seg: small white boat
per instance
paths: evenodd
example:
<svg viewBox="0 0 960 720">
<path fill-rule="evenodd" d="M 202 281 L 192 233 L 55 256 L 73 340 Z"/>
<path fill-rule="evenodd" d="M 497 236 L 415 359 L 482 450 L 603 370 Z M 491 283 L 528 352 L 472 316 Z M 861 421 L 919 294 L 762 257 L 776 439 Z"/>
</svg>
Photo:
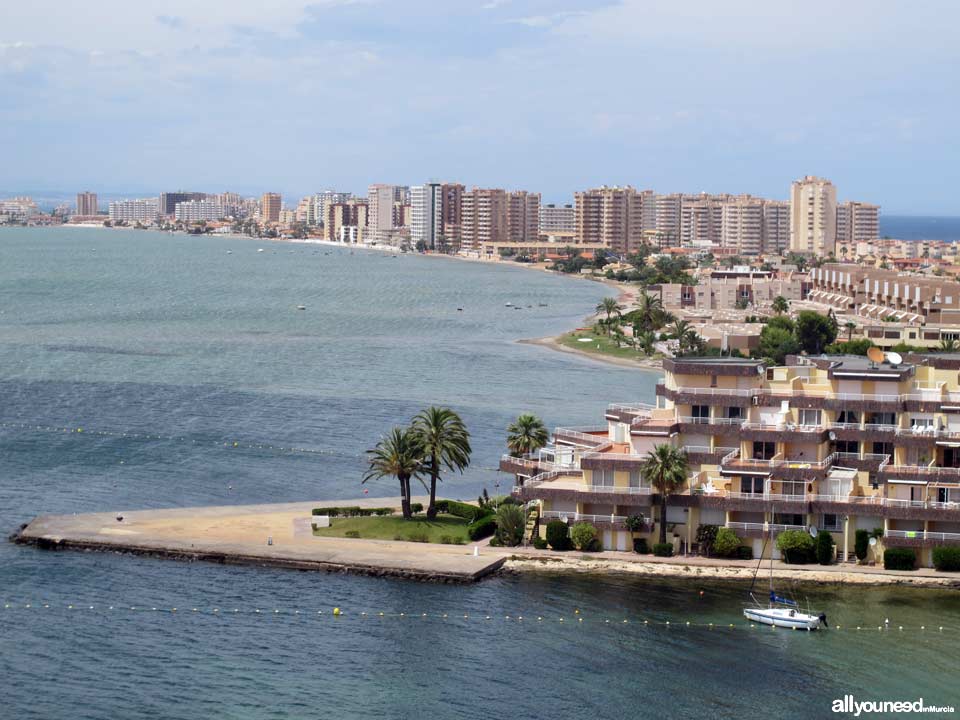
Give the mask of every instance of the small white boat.
<svg viewBox="0 0 960 720">
<path fill-rule="evenodd" d="M 508 303 L 505 303 L 505 307 L 511 307 L 514 305 L 510 302 L 506 302 Z"/>
<path fill-rule="evenodd" d="M 306 310 L 306 306 L 304 305 L 298 305 L 297 308 L 297 310 Z"/>
<path fill-rule="evenodd" d="M 258 248 L 257 252 L 260 253 L 262 253 L 266 251 L 262 248 Z"/>
<path fill-rule="evenodd" d="M 763 608 L 758 602 L 755 607 L 744 607 L 743 614 L 747 619 L 761 624 L 770 625 L 783 628 L 798 629 L 810 631 L 818 629 L 822 626 L 827 627 L 826 615 L 822 613 L 817 614 L 807 613 L 798 610 L 794 601 L 779 597 L 771 590 L 769 607 Z"/>
</svg>

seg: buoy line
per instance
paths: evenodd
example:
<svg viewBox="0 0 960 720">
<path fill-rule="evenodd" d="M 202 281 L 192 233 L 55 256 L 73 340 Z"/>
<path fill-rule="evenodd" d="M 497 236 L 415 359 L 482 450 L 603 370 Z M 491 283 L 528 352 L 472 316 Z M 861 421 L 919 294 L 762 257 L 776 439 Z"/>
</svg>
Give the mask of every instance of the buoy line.
<svg viewBox="0 0 960 720">
<path fill-rule="evenodd" d="M 220 617 L 239 616 L 329 618 L 346 621 L 392 619 L 472 621 L 485 623 L 500 622 L 535 624 L 554 623 L 558 624 L 627 625 L 676 629 L 694 628 L 712 630 L 740 629 L 774 631 L 786 629 L 751 622 L 717 623 L 604 616 L 586 616 L 577 608 L 569 615 L 517 614 L 494 615 L 483 613 L 445 613 L 366 611 L 347 611 L 338 606 L 326 609 L 256 608 L 242 608 L 229 605 L 204 607 L 194 606 L 171 606 L 70 603 L 4 602 L 1 616 L 18 611 L 60 610 L 81 615 L 92 612 L 107 614 L 137 613 L 173 615 L 203 615 Z M 828 631 L 904 633 L 954 633 L 956 628 L 942 625 L 914 626 L 893 625 L 886 619 L 878 624 L 865 622 L 832 626 Z"/>
<path fill-rule="evenodd" d="M 71 434 L 98 437 L 108 437 L 144 441 L 153 441 L 176 442 L 202 447 L 268 451 L 318 456 L 330 456 L 364 461 L 368 457 L 364 454 L 351 453 L 333 449 L 320 449 L 297 446 L 275 445 L 264 442 L 250 442 L 235 440 L 201 440 L 187 437 L 135 432 L 121 432 L 102 430 L 93 430 L 77 426 L 67 427 L 24 423 L 0 422 L 0 428 L 60 434 Z M 499 468 L 484 466 L 470 466 L 471 470 L 494 472 L 500 472 Z"/>
</svg>

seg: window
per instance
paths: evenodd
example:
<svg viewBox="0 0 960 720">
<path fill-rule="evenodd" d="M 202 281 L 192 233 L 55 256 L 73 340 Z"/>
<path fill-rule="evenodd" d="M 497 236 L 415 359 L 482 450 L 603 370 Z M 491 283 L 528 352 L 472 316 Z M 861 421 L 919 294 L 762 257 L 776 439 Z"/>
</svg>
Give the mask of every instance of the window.
<svg viewBox="0 0 960 720">
<path fill-rule="evenodd" d="M 629 472 L 629 487 L 635 488 L 644 487 L 645 486 L 641 472 L 638 470 L 634 470 Z"/>
<path fill-rule="evenodd" d="M 614 470 L 594 470 L 592 476 L 594 485 L 610 487 L 614 485 Z"/>
<path fill-rule="evenodd" d="M 775 513 L 773 521 L 776 524 L 803 526 L 805 525 L 805 516 L 801 514 Z"/>
<path fill-rule="evenodd" d="M 941 487 L 937 489 L 937 502 L 943 503 L 947 503 L 951 502 L 951 497 L 950 488 Z"/>
<path fill-rule="evenodd" d="M 833 514 L 822 514 L 820 521 L 820 529 L 826 531 L 842 531 L 842 521 L 839 515 Z"/>
<path fill-rule="evenodd" d="M 852 411 L 841 411 L 838 416 L 837 422 L 847 424 L 859 424 L 859 418 L 856 412 Z"/>
<path fill-rule="evenodd" d="M 693 405 L 691 413 L 695 423 L 705 424 L 709 422 L 709 405 Z"/>
<path fill-rule="evenodd" d="M 771 460 L 776 453 L 776 443 L 770 442 L 754 441 L 753 446 L 753 459 L 762 460 Z"/>
<path fill-rule="evenodd" d="M 879 413 L 872 413 L 867 416 L 866 424 L 877 425 L 896 425 L 897 422 L 895 413 Z"/>
<path fill-rule="evenodd" d="M 835 442 L 835 451 L 841 453 L 847 453 L 859 455 L 860 449 L 859 441 L 851 440 L 839 440 Z"/>
<path fill-rule="evenodd" d="M 802 426 L 819 426 L 821 423 L 821 409 L 799 409 L 799 424 Z"/>
<path fill-rule="evenodd" d="M 764 494 L 764 478 L 745 477 L 741 477 L 740 483 L 741 485 L 741 492 L 753 494 Z"/>
<path fill-rule="evenodd" d="M 743 408 L 739 407 L 727 407 L 725 417 L 732 419 L 743 419 L 744 415 L 743 412 Z"/>
</svg>

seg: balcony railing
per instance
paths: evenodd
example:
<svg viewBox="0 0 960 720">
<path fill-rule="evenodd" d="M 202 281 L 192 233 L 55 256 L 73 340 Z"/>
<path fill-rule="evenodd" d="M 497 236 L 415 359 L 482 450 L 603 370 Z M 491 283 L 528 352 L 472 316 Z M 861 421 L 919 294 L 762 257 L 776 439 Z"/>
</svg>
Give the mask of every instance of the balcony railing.
<svg viewBox="0 0 960 720">
<path fill-rule="evenodd" d="M 887 474 L 894 474 L 898 473 L 907 474 L 954 478 L 960 480 L 960 468 L 956 467 L 941 467 L 933 465 L 902 465 L 888 464 L 884 469 Z"/>
<path fill-rule="evenodd" d="M 657 408 L 655 405 L 647 403 L 634 403 L 632 404 L 609 404 L 607 407 L 607 413 L 617 412 L 632 413 L 647 413 Z"/>
<path fill-rule="evenodd" d="M 545 463 L 528 455 L 528 456 L 517 457 L 507 454 L 505 454 L 500 457 L 501 462 L 507 462 L 526 468 L 533 470 L 550 463 Z"/>
<path fill-rule="evenodd" d="M 765 422 L 744 422 L 742 425 L 743 430 L 754 430 L 774 432 L 785 432 L 818 433 L 826 430 L 827 426 L 823 424 L 800 424 L 789 422 L 777 422 L 773 423 Z"/>
<path fill-rule="evenodd" d="M 608 434 L 608 428 L 603 427 L 601 428 L 556 428 L 553 433 L 555 441 L 559 441 L 560 439 L 572 441 L 576 444 L 588 447 L 594 447 L 606 444 L 611 441 L 607 437 L 603 437 L 599 433 Z M 591 434 L 594 430 L 597 434 Z"/>
<path fill-rule="evenodd" d="M 545 519 L 558 519 L 567 522 L 592 522 L 609 523 L 613 524 L 622 523 L 627 519 L 627 516 L 609 515 L 585 514 L 576 512 L 558 511 L 548 511 L 541 512 L 541 517 Z"/>
<path fill-rule="evenodd" d="M 960 533 L 952 533 L 948 532 L 897 530 L 889 529 L 884 532 L 884 537 L 911 539 L 917 539 L 927 541 L 960 541 Z"/>
<path fill-rule="evenodd" d="M 740 530 L 747 532 L 763 532 L 768 531 L 773 534 L 791 530 L 798 530 L 803 531 L 807 528 L 802 525 L 797 525 L 770 523 L 758 523 L 730 521 L 724 524 L 728 528 L 735 531 Z"/>
<path fill-rule="evenodd" d="M 658 386 L 663 387 L 672 391 L 685 394 L 701 395 L 707 397 L 752 397 L 763 392 L 763 388 L 723 388 L 701 387 L 667 388 L 663 382 L 659 382 Z"/>
</svg>

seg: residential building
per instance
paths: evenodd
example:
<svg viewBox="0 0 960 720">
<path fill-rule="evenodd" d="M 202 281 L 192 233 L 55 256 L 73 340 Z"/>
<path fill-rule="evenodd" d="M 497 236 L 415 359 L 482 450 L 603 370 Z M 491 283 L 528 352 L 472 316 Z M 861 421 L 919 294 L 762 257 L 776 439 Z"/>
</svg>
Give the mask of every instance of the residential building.
<svg viewBox="0 0 960 720">
<path fill-rule="evenodd" d="M 847 201 L 837 205 L 836 214 L 836 235 L 838 244 L 853 244 L 861 242 L 871 242 L 879 239 L 879 217 L 880 209 L 878 205 L 853 201 Z"/>
<path fill-rule="evenodd" d="M 786 530 L 806 531 L 812 526 L 833 536 L 837 561 L 853 562 L 856 531 L 879 532 L 878 544 L 869 550 L 868 560 L 881 561 L 885 547 L 911 547 L 924 567 L 932 564 L 932 548 L 960 545 L 960 414 L 953 412 L 960 397 L 960 358 L 948 355 L 910 356 L 898 365 L 849 356 L 790 357 L 784 366 L 766 367 L 761 361 L 735 358 L 690 358 L 664 359 L 664 380 L 656 388 L 656 404 L 609 405 L 602 426 L 555 429 L 552 443 L 533 456 L 501 458 L 500 470 L 515 474 L 514 496 L 536 507 L 535 532 L 543 536 L 548 521 L 594 524 L 605 549 L 629 551 L 636 536 L 656 543 L 662 526 L 677 553 L 698 550 L 697 530 L 704 525 L 722 525 L 733 531 L 755 556 L 780 557 L 773 539 Z M 660 497 L 640 471 L 649 452 L 662 443 L 684 450 L 690 467 L 685 482 L 669 495 L 665 515 L 659 511 Z"/>
<path fill-rule="evenodd" d="M 574 236 L 576 229 L 576 214 L 574 206 L 570 204 L 563 205 L 547 204 L 540 206 L 539 215 L 538 234 L 543 237 L 552 236 Z"/>
<path fill-rule="evenodd" d="M 324 220 L 324 238 L 329 241 L 361 243 L 366 241 L 365 235 L 367 230 L 368 220 L 368 206 L 366 201 L 354 198 L 342 203 L 334 203 L 327 206 L 327 216 Z"/>
<path fill-rule="evenodd" d="M 218 220 L 227 216 L 227 214 L 218 199 L 206 199 L 202 200 L 194 200 L 177 203 L 174 214 L 176 220 L 189 223 Z"/>
<path fill-rule="evenodd" d="M 655 212 L 654 227 L 661 247 L 674 247 L 679 245 L 681 217 L 682 194 L 659 194 L 654 196 L 654 204 Z"/>
<path fill-rule="evenodd" d="M 98 202 L 98 197 L 96 193 L 86 191 L 77 194 L 76 199 L 76 214 L 82 216 L 95 216 L 99 213 Z"/>
<path fill-rule="evenodd" d="M 465 190 L 463 184 L 447 183 L 441 186 L 442 201 L 441 206 L 441 228 L 439 240 L 440 248 L 445 251 L 449 249 L 456 251 L 460 249 L 461 237 L 463 194 Z"/>
<path fill-rule="evenodd" d="M 244 201 L 239 193 L 231 192 L 224 192 L 214 196 L 215 200 L 221 205 L 225 217 L 232 217 L 236 218 L 245 216 L 244 207 Z"/>
<path fill-rule="evenodd" d="M 792 251 L 825 257 L 835 252 L 836 244 L 837 199 L 835 186 L 828 180 L 811 176 L 807 176 L 791 185 L 790 247 Z"/>
<path fill-rule="evenodd" d="M 790 242 L 790 202 L 765 200 L 763 204 L 763 254 L 774 255 L 779 255 L 789 248 Z"/>
<path fill-rule="evenodd" d="M 110 202 L 109 207 L 109 220 L 116 222 L 138 222 L 145 223 L 154 222 L 160 214 L 160 206 L 157 198 L 122 200 Z"/>
<path fill-rule="evenodd" d="M 722 215 L 723 207 L 730 196 L 703 194 L 692 196 L 682 196 L 680 206 L 680 246 L 704 249 L 709 249 L 722 247 Z"/>
<path fill-rule="evenodd" d="M 575 193 L 575 222 L 576 240 L 580 243 L 601 243 L 620 256 L 635 252 L 645 240 L 644 231 L 656 223 L 648 217 L 650 207 L 657 207 L 650 200 L 649 190 L 639 193 L 632 187 L 602 187 Z"/>
<path fill-rule="evenodd" d="M 260 206 L 260 216 L 261 222 L 269 223 L 271 222 L 275 223 L 280 221 L 280 214 L 282 207 L 282 199 L 280 194 L 267 192 L 262 195 Z"/>
<path fill-rule="evenodd" d="M 333 204 L 342 203 L 346 203 L 353 198 L 352 193 L 346 192 L 338 192 L 331 190 L 324 191 L 313 196 L 313 213 L 317 224 L 323 224 L 328 216 L 328 207 Z"/>
<path fill-rule="evenodd" d="M 171 217 L 175 215 L 176 205 L 181 202 L 185 202 L 195 200 L 201 200 L 207 197 L 207 193 L 196 192 L 176 191 L 178 192 L 161 193 L 159 197 L 159 211 L 161 215 Z"/>
<path fill-rule="evenodd" d="M 427 183 L 410 187 L 410 240 L 416 246 L 422 243 L 426 249 L 436 249 L 438 240 L 441 234 L 443 225 L 442 220 L 443 186 L 439 183 Z"/>
<path fill-rule="evenodd" d="M 764 251 L 764 201 L 747 195 L 730 199 L 723 203 L 721 209 L 720 236 L 719 246 L 733 250 L 738 255 L 761 255 Z"/>
<path fill-rule="evenodd" d="M 507 239 L 511 242 L 536 242 L 539 238 L 539 214 L 541 197 L 539 193 L 518 190 L 507 193 Z"/>
<path fill-rule="evenodd" d="M 377 243 L 386 241 L 394 227 L 394 204 L 396 195 L 400 194 L 395 186 L 384 184 L 373 184 L 368 187 L 368 234 L 367 242 Z"/>
<path fill-rule="evenodd" d="M 960 324 L 960 282 L 935 276 L 915 275 L 845 263 L 827 263 L 810 271 L 811 289 L 807 299 L 829 305 L 841 312 L 854 313 L 867 319 L 878 320 L 888 319 L 918 325 L 929 323 L 951 325 Z"/>
<path fill-rule="evenodd" d="M 10 222 L 15 223 L 24 222 L 40 214 L 40 210 L 36 203 L 31 197 L 25 196 L 18 196 L 12 198 L 0 199 L 0 223 Z"/>
<path fill-rule="evenodd" d="M 504 242 L 508 241 L 507 207 L 508 203 L 506 190 L 500 189 L 488 189 L 474 188 L 462 193 L 460 240 L 460 250 L 472 252 L 482 252 L 484 244 Z"/>
</svg>

